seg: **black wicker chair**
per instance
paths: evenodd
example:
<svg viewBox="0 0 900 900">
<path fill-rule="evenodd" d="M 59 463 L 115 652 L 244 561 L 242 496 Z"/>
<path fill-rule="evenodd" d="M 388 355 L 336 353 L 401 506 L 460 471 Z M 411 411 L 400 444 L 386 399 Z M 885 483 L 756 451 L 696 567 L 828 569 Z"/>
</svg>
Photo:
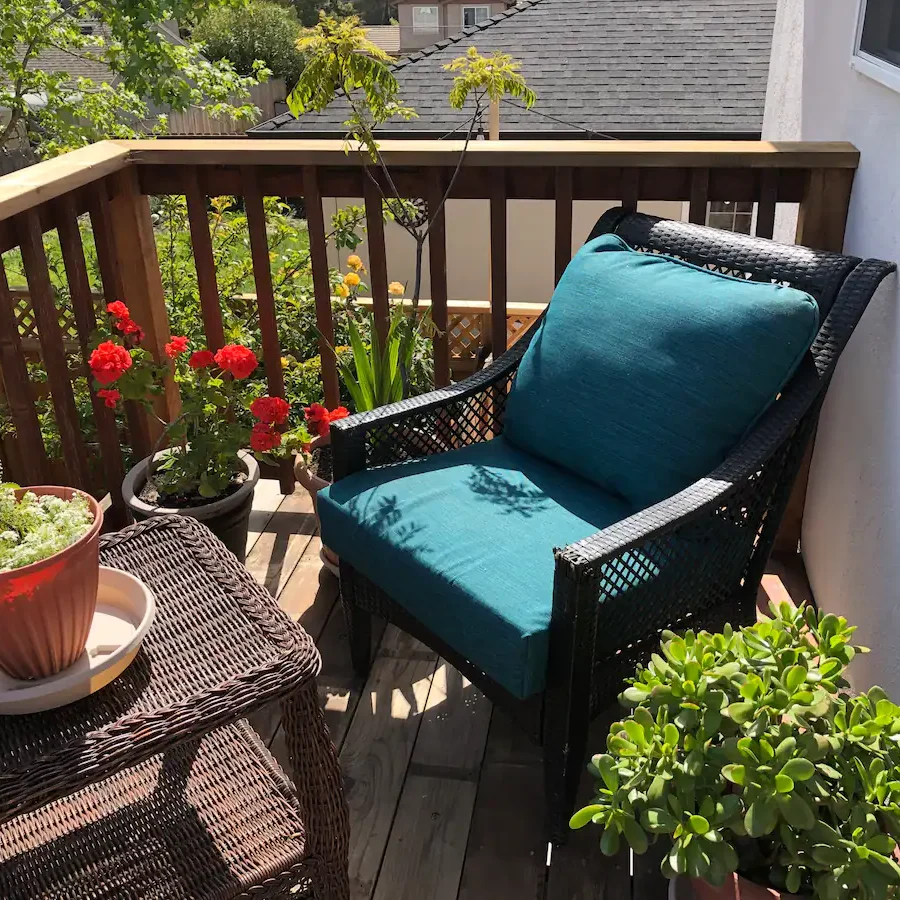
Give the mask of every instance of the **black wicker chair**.
<svg viewBox="0 0 900 900">
<path fill-rule="evenodd" d="M 660 630 L 669 627 L 718 629 L 728 621 L 736 626 L 754 621 L 757 590 L 805 448 L 814 429 L 824 394 L 841 352 L 880 282 L 896 268 L 893 264 L 838 255 L 616 209 L 604 214 L 590 237 L 614 231 L 635 249 L 678 257 L 700 266 L 757 280 L 788 283 L 811 294 L 819 303 L 822 325 L 809 354 L 782 395 L 719 468 L 678 494 L 572 545 L 557 550 L 545 692 L 524 701 L 513 696 L 421 624 L 344 559 L 340 566 L 342 598 L 348 621 L 354 667 L 363 675 L 371 664 L 371 614 L 385 617 L 441 654 L 544 745 L 549 838 L 564 842 L 584 761 L 590 720 L 616 700 L 624 676 L 656 647 Z M 335 423 L 332 427 L 335 479 L 377 465 L 430 455 L 492 438 L 502 430 L 505 397 L 532 334 L 528 335 L 483 371 L 458 384 Z M 648 579 L 647 566 L 659 569 Z"/>
</svg>

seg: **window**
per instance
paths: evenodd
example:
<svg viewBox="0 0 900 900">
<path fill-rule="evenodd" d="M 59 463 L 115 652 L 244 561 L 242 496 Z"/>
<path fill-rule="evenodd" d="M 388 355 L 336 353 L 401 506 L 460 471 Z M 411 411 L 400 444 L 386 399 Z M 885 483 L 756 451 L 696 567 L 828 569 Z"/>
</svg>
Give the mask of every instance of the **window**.
<svg viewBox="0 0 900 900">
<path fill-rule="evenodd" d="M 707 224 L 712 227 L 743 234 L 751 234 L 751 230 L 753 210 L 753 202 L 714 201 L 709 203 L 709 209 L 707 217 Z"/>
<path fill-rule="evenodd" d="M 468 27 L 476 25 L 486 20 L 490 17 L 490 7 L 487 5 L 480 5 L 476 6 L 463 6 L 463 27 Z"/>
<path fill-rule="evenodd" d="M 854 69 L 894 90 L 900 91 L 900 0 L 860 0 L 859 19 L 851 64 Z"/>
<path fill-rule="evenodd" d="M 414 6 L 412 10 L 413 26 L 414 32 L 426 33 L 439 31 L 439 8 L 435 5 L 430 6 Z"/>
</svg>

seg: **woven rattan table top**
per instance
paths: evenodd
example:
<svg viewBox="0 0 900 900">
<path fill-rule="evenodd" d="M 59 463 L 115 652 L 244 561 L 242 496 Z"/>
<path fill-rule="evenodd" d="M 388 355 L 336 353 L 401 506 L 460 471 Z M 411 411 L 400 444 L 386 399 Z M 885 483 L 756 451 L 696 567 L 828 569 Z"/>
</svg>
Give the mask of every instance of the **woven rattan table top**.
<svg viewBox="0 0 900 900">
<path fill-rule="evenodd" d="M 97 780 L 250 713 L 295 691 L 320 670 L 320 656 L 309 636 L 280 611 L 272 598 L 207 530 L 188 517 L 158 517 L 104 537 L 101 541 L 101 563 L 128 571 L 142 579 L 154 593 L 158 604 L 157 619 L 134 663 L 115 682 L 92 696 L 62 709 L 41 714 L 0 718 L 0 822 L 66 795 Z"/>
</svg>

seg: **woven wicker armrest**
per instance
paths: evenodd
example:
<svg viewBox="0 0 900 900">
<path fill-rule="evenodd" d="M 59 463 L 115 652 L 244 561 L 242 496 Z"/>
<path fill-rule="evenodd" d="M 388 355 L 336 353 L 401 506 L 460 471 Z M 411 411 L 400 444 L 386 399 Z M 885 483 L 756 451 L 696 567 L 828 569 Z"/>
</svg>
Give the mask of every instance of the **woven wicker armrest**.
<svg viewBox="0 0 900 900">
<path fill-rule="evenodd" d="M 536 322 L 518 342 L 491 365 L 456 384 L 334 422 L 331 427 L 335 480 L 376 465 L 423 457 L 486 440 L 498 433 L 506 396 L 506 390 L 537 327 Z"/>
<path fill-rule="evenodd" d="M 206 733 L 245 716 L 275 700 L 292 696 L 318 673 L 321 661 L 312 639 L 280 611 L 272 598 L 205 528 L 189 517 L 167 516 L 150 520 L 101 538 L 101 563 L 133 573 L 147 584 L 157 600 L 157 617 L 135 661 L 115 682 L 89 698 L 56 710 L 34 715 L 5 717 L 0 725 L 0 823 Z"/>
</svg>

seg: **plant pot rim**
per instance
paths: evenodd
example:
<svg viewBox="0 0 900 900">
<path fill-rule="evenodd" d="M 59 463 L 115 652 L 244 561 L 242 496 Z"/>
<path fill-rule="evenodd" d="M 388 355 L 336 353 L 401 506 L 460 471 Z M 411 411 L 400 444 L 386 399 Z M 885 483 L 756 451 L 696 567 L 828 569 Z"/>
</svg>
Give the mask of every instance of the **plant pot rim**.
<svg viewBox="0 0 900 900">
<path fill-rule="evenodd" d="M 761 883 L 739 872 L 735 872 L 731 874 L 736 881 L 742 881 L 759 889 L 773 896 L 777 895 L 782 900 L 812 900 L 813 895 L 809 894 L 795 894 L 784 891 L 770 885 Z M 709 886 L 715 890 L 721 890 L 710 885 L 705 879 L 692 877 L 691 878 L 692 883 L 701 882 Z"/>
<path fill-rule="evenodd" d="M 212 518 L 237 506 L 253 491 L 260 478 L 259 466 L 253 454 L 245 450 L 239 450 L 238 457 L 246 470 L 247 478 L 237 491 L 221 499 L 197 506 L 181 508 L 148 504 L 138 496 L 147 479 L 146 474 L 151 457 L 146 457 L 132 467 L 126 475 L 123 484 L 123 494 L 126 504 L 133 510 L 145 516 L 156 516 L 169 514 L 190 516 L 200 520 Z"/>
<path fill-rule="evenodd" d="M 91 495 L 77 488 L 66 486 L 48 485 L 25 486 L 14 491 L 18 500 L 24 493 L 31 492 L 39 496 L 50 495 L 61 496 L 60 492 L 68 492 L 69 496 L 63 499 L 69 499 L 73 495 L 77 494 L 82 496 L 87 500 L 94 517 L 93 523 L 83 535 L 70 545 L 42 559 L 24 566 L 0 572 L 0 579 L 21 578 L 38 571 L 58 561 L 72 556 L 78 548 L 89 542 L 100 531 L 103 521 L 103 511 L 98 501 Z"/>
</svg>

